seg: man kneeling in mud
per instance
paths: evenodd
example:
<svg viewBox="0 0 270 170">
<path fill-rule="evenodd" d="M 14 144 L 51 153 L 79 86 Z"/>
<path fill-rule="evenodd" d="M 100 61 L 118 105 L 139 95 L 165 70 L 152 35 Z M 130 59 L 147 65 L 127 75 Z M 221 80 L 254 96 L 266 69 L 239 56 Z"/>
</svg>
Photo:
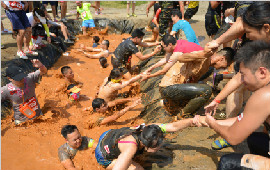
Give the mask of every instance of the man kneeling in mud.
<svg viewBox="0 0 270 170">
<path fill-rule="evenodd" d="M 165 35 L 161 42 L 163 47 L 166 52 L 166 56 L 157 63 L 144 72 L 142 75 L 143 76 L 142 81 L 147 79 L 153 77 L 166 74 L 162 79 L 160 85 L 160 89 L 161 95 L 164 100 L 164 104 L 169 111 L 174 114 L 178 114 L 180 108 L 183 108 L 182 112 L 179 116 L 183 117 L 187 116 L 183 114 L 191 114 L 195 112 L 205 104 L 211 96 L 212 90 L 210 86 L 206 84 L 199 84 L 197 83 L 201 76 L 205 74 L 208 70 L 210 66 L 214 66 L 216 69 L 225 68 L 227 67 L 233 62 L 234 52 L 231 48 L 225 48 L 215 53 L 206 48 L 205 50 L 201 47 L 195 43 L 189 42 L 185 40 L 176 40 L 173 36 L 169 35 Z M 156 68 L 161 66 L 165 65 L 162 70 L 160 70 L 152 74 L 149 73 Z"/>
<path fill-rule="evenodd" d="M 98 119 L 90 120 L 90 122 L 87 122 L 87 127 L 89 128 L 93 128 L 97 126 L 104 125 L 112 122 L 115 121 L 122 116 L 128 111 L 132 109 L 138 105 L 141 104 L 141 100 L 140 98 L 136 98 L 132 104 L 119 111 L 117 111 L 111 115 L 107 117 L 106 118 L 105 113 L 107 116 L 108 109 L 115 105 L 114 104 L 113 102 L 108 102 L 107 104 L 105 100 L 100 98 L 95 98 L 92 103 L 93 111 L 99 114 L 103 114 L 96 118 Z"/>
<path fill-rule="evenodd" d="M 58 156 L 61 163 L 67 170 L 77 170 L 72 160 L 73 160 L 76 155 L 77 152 L 83 150 L 87 150 L 85 149 L 91 148 L 95 149 L 97 145 L 94 140 L 86 136 L 81 136 L 81 135 L 78 129 L 75 125 L 64 125 L 61 131 L 62 136 L 65 138 L 66 142 L 66 143 L 59 147 L 58 150 Z"/>
</svg>

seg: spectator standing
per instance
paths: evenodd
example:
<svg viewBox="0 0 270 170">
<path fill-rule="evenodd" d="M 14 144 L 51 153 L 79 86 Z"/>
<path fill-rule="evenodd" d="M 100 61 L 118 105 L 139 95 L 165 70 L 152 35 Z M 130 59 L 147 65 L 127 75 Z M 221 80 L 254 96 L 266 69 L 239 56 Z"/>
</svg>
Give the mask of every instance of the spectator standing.
<svg viewBox="0 0 270 170">
<path fill-rule="evenodd" d="M 135 5 L 136 1 L 127 1 L 127 17 L 131 17 L 132 16 L 137 17 L 137 15 L 135 13 Z M 130 3 L 132 3 L 132 13 L 130 16 L 129 13 Z"/>
<path fill-rule="evenodd" d="M 16 55 L 23 59 L 28 59 L 28 58 L 24 52 L 22 50 L 22 46 L 24 38 L 26 31 L 30 29 L 30 27 L 31 27 L 27 17 L 26 14 L 25 10 L 28 8 L 28 3 L 24 1 L 24 5 L 21 1 L 2 1 L 1 4 L 2 6 L 5 10 L 7 16 L 11 22 L 12 24 L 13 30 L 17 32 L 17 39 L 16 37 L 18 50 Z M 28 48 L 25 44 L 25 50 L 28 50 Z M 30 36 L 25 36 L 28 37 Z"/>
<path fill-rule="evenodd" d="M 56 8 L 58 1 L 42 1 L 42 3 L 45 7 L 46 9 L 49 2 L 50 4 L 52 9 L 53 17 L 55 22 L 59 22 L 58 21 L 56 18 Z"/>
</svg>

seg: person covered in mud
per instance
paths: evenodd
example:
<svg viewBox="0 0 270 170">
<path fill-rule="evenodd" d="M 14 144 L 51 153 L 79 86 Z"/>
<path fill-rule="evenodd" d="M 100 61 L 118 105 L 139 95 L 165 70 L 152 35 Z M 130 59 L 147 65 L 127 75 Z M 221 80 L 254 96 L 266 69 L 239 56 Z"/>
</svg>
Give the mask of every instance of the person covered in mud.
<svg viewBox="0 0 270 170">
<path fill-rule="evenodd" d="M 62 127 L 61 132 L 62 136 L 65 138 L 66 142 L 66 143 L 59 147 L 58 150 L 58 156 L 61 163 L 64 167 L 65 169 L 70 170 L 76 170 L 76 168 L 72 160 L 73 160 L 76 155 L 78 151 L 85 150 L 89 148 L 96 148 L 97 145 L 94 140 L 86 136 L 81 136 L 81 135 L 76 125 L 66 125 Z"/>
<path fill-rule="evenodd" d="M 87 126 L 90 128 L 94 128 L 94 127 L 103 125 L 108 124 L 115 121 L 122 116 L 128 111 L 132 109 L 138 105 L 141 104 L 141 99 L 139 98 L 134 98 L 134 99 L 131 105 L 127 106 L 121 110 L 116 112 L 109 116 L 105 116 L 106 113 L 106 115 L 109 113 L 107 113 L 114 105 L 115 107 L 115 102 L 109 102 L 107 103 L 104 99 L 98 98 L 97 98 L 93 100 L 92 105 L 93 111 L 99 114 L 103 114 L 100 116 L 96 118 L 98 119 L 93 119 L 91 118 L 90 122 L 86 122 L 89 124 Z"/>
<path fill-rule="evenodd" d="M 171 35 L 165 35 L 161 42 L 163 47 L 166 52 L 166 56 L 157 63 L 145 71 L 142 75 L 143 76 L 142 81 L 143 81 L 151 77 L 155 77 L 161 75 L 166 74 L 162 79 L 160 85 L 160 89 L 161 95 L 164 100 L 164 103 L 169 112 L 174 113 L 179 112 L 179 107 L 183 108 L 179 115 L 184 114 L 181 116 L 189 116 L 187 114 L 191 114 L 198 110 L 210 98 L 212 91 L 211 87 L 206 84 L 197 84 L 197 83 L 201 76 L 205 74 L 208 70 L 209 66 L 213 65 L 216 69 L 225 68 L 233 62 L 234 52 L 231 48 L 225 48 L 221 50 L 214 54 L 213 52 L 208 49 L 203 50 L 203 48 L 196 44 L 185 40 L 177 40 Z M 153 74 L 149 74 L 152 70 L 162 65 L 166 65 L 161 69 Z"/>
<path fill-rule="evenodd" d="M 199 43 L 195 33 L 188 21 L 179 19 L 182 18 L 181 14 L 179 10 L 173 10 L 171 16 L 173 23 L 174 24 L 171 33 L 170 31 L 170 35 L 173 35 L 175 37 L 179 30 L 182 30 L 184 32 L 186 39 L 190 42 L 191 42 L 195 43 L 199 45 Z"/>
<path fill-rule="evenodd" d="M 77 50 L 80 51 L 84 53 L 86 57 L 93 59 L 100 59 L 102 57 L 107 58 L 110 54 L 109 49 L 108 51 L 109 45 L 109 40 L 103 40 L 101 44 L 100 43 L 100 48 L 89 47 L 85 47 L 84 44 L 80 44 L 80 49 Z M 97 52 L 101 52 L 97 54 L 91 54 L 84 51 Z"/>
<path fill-rule="evenodd" d="M 72 68 L 68 66 L 64 66 L 62 67 L 61 68 L 61 73 L 63 76 L 65 80 L 65 82 L 59 86 L 56 90 L 56 92 L 65 91 L 68 86 L 68 85 L 73 84 L 74 84 L 78 87 L 81 88 L 83 84 L 82 83 L 75 80 L 74 78 L 74 74 L 72 69 L 70 69 Z"/>
<path fill-rule="evenodd" d="M 142 42 L 142 40 L 145 34 L 142 30 L 138 29 L 135 29 L 132 33 L 130 38 L 128 38 L 124 41 L 120 43 L 113 53 L 111 58 L 111 62 L 113 66 L 113 68 L 123 68 L 125 73 L 124 77 L 128 79 L 131 78 L 131 72 L 132 72 L 131 68 L 131 64 L 132 54 L 133 54 L 141 60 L 144 60 L 149 58 L 157 54 L 157 53 L 162 49 L 158 46 L 152 53 L 144 55 L 140 52 L 139 51 L 137 45 L 143 47 L 150 47 L 154 46 L 159 45 L 159 42 L 155 42 L 151 43 Z"/>
<path fill-rule="evenodd" d="M 23 70 L 19 67 L 14 65 L 10 65 L 6 70 L 6 75 L 11 82 L 6 85 L 7 86 L 1 87 L 1 100 L 11 100 L 13 107 L 14 113 L 15 125 L 18 125 L 31 119 L 33 119 L 41 115 L 42 115 L 42 113 L 35 92 L 35 87 L 36 83 L 40 80 L 41 76 L 47 73 L 47 69 L 38 59 L 34 59 L 30 61 L 33 63 L 33 67 L 38 68 L 36 71 L 28 74 L 25 74 Z"/>
<path fill-rule="evenodd" d="M 107 169 L 117 170 L 138 169 L 144 169 L 141 165 L 133 160 L 134 157 L 140 155 L 145 151 L 150 152 L 155 152 L 159 150 L 163 146 L 164 138 L 166 132 L 175 132 L 183 129 L 187 127 L 196 126 L 200 126 L 206 124 L 202 120 L 198 114 L 196 117 L 178 121 L 173 123 L 163 124 L 157 123 L 145 126 L 144 124 L 140 125 L 137 127 L 124 127 L 120 129 L 111 129 L 105 132 L 100 136 L 98 144 L 95 150 L 95 156 L 98 163 L 102 166 Z"/>
<path fill-rule="evenodd" d="M 138 75 L 126 81 L 122 81 L 123 76 L 123 72 L 121 72 L 121 70 L 117 68 L 115 68 L 111 70 L 109 77 L 105 78 L 103 84 L 100 86 L 99 91 L 97 95 L 98 98 L 104 99 L 107 103 L 113 101 L 117 102 L 114 104 L 117 105 L 118 103 L 116 99 L 119 97 L 124 97 L 124 99 L 122 99 L 118 102 L 123 103 L 124 101 L 129 102 L 134 100 L 131 98 L 127 98 L 125 97 L 129 97 L 124 94 L 123 93 L 119 94 L 118 91 L 129 85 L 130 85 L 135 82 L 141 78 L 141 75 Z"/>
<path fill-rule="evenodd" d="M 235 153 L 222 156 L 217 170 L 227 170 L 229 166 L 230 169 L 239 170 L 247 168 L 249 169 L 264 170 L 270 169 L 270 158 L 269 154 L 270 142 L 270 105 L 269 107 L 270 99 L 270 43 L 263 41 L 253 41 L 243 46 L 237 53 L 236 59 L 240 64 L 240 68 L 241 80 L 245 87 L 253 93 L 247 102 L 243 112 L 239 116 L 222 120 L 216 120 L 212 117 L 213 109 L 206 108 L 206 121 L 210 127 L 214 129 L 218 133 L 228 142 L 233 145 L 237 145 L 247 138 L 249 148 L 251 154 L 243 154 Z M 266 130 L 263 132 L 253 132 L 259 128 L 264 123 Z"/>
</svg>

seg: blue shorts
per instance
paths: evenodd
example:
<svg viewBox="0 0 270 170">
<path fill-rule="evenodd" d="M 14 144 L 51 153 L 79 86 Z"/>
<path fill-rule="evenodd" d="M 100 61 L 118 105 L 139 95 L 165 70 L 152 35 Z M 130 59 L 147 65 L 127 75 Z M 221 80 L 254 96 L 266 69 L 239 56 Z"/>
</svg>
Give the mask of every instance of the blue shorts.
<svg viewBox="0 0 270 170">
<path fill-rule="evenodd" d="M 24 10 L 14 11 L 6 10 L 6 14 L 10 21 L 11 21 L 13 28 L 13 30 L 24 30 L 29 27 L 31 27 L 30 23 L 29 22 L 27 15 L 26 17 L 26 12 Z"/>
<path fill-rule="evenodd" d="M 95 24 L 93 19 L 89 19 L 91 20 L 83 20 L 82 25 L 82 27 L 87 27 L 88 28 L 95 27 Z"/>
<path fill-rule="evenodd" d="M 109 130 L 105 132 L 100 136 L 98 144 L 95 150 L 95 155 L 97 162 L 105 168 L 106 168 L 113 162 L 108 160 L 107 160 L 104 158 L 100 149 L 100 144 L 105 135 L 111 130 Z"/>
</svg>

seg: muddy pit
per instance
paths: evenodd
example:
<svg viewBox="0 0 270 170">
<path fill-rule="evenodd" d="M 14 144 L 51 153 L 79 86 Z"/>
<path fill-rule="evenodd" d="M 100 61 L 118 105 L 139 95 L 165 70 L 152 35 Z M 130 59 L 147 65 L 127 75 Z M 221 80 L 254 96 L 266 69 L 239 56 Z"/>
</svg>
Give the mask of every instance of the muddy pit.
<svg viewBox="0 0 270 170">
<path fill-rule="evenodd" d="M 40 119 L 21 127 L 15 127 L 11 115 L 6 119 L 1 121 L 2 153 L 2 168 L 12 170 L 29 170 L 40 169 L 45 170 L 60 169 L 64 169 L 60 163 L 57 154 L 57 148 L 66 142 L 59 132 L 64 124 L 76 124 L 83 136 L 88 136 L 97 141 L 102 133 L 110 129 L 137 125 L 146 121 L 139 117 L 144 105 L 139 105 L 133 110 L 128 112 L 114 123 L 107 126 L 97 127 L 90 129 L 87 128 L 87 121 L 95 118 L 99 115 L 86 111 L 82 111 L 83 108 L 90 106 L 97 88 L 109 74 L 112 68 L 111 64 L 108 68 L 101 68 L 98 60 L 86 58 L 80 53 L 76 52 L 75 48 L 78 48 L 80 43 L 90 46 L 92 45 L 92 37 L 98 33 L 95 32 L 89 36 L 78 35 L 79 40 L 73 46 L 68 49 L 69 55 L 60 57 L 59 59 L 43 78 L 36 88 L 37 97 L 43 112 L 45 115 Z M 210 147 L 212 141 L 219 138 L 217 134 L 208 128 L 187 128 L 181 132 L 172 134 L 168 134 L 168 141 L 163 149 L 155 154 L 147 154 L 137 159 L 148 169 L 170 169 L 174 170 L 178 169 L 187 170 L 191 169 L 206 170 L 215 169 L 219 159 L 223 154 L 233 151 L 229 148 L 219 151 L 213 151 Z M 73 70 L 75 75 L 75 80 L 79 81 L 83 83 L 81 94 L 88 96 L 92 99 L 80 101 L 78 105 L 74 105 L 70 107 L 65 107 L 68 101 L 66 93 L 55 93 L 55 89 L 65 80 L 60 75 L 60 68 L 65 65 L 69 65 Z M 89 149 L 84 151 L 78 152 L 74 160 L 75 166 L 85 170 L 100 169 L 104 169 L 98 165 L 95 158 L 93 149 Z M 110 45 L 109 50 L 113 51 L 122 40 L 122 38 L 126 38 L 131 35 L 125 34 L 121 35 L 113 34 L 111 35 L 100 35 L 101 40 L 110 40 Z M 139 61 L 137 58 L 133 56 L 132 63 L 135 64 Z M 110 64 L 110 57 L 108 61 Z"/>
</svg>

